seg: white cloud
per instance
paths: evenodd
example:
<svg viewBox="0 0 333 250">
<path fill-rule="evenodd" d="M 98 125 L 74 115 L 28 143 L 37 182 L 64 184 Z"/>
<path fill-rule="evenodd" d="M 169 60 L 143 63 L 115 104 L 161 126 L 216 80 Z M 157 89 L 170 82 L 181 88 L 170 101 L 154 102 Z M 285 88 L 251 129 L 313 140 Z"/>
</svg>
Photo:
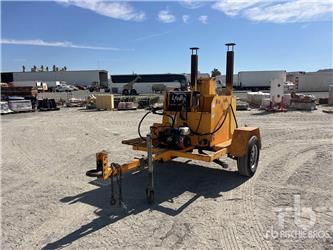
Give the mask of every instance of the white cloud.
<svg viewBox="0 0 333 250">
<path fill-rule="evenodd" d="M 200 15 L 198 19 L 201 23 L 206 24 L 208 23 L 208 16 L 204 15 L 201 16 Z"/>
<path fill-rule="evenodd" d="M 169 10 L 161 10 L 158 15 L 159 22 L 160 21 L 164 23 L 171 23 L 176 21 L 176 17 L 169 12 Z"/>
<path fill-rule="evenodd" d="M 201 7 L 205 5 L 206 3 L 204 1 L 192 0 L 184 0 L 179 3 L 184 7 L 188 8 L 189 9 L 196 9 Z"/>
<path fill-rule="evenodd" d="M 279 23 L 302 22 L 306 22 L 324 20 L 328 20 L 332 18 L 333 8 L 333 3 L 329 0 L 321 0 L 317 1 L 311 0 L 297 0 L 281 1 L 277 2 L 273 1 L 253 0 L 254 1 L 244 0 L 222 0 L 212 5 L 213 8 L 222 12 L 230 16 L 235 16 L 239 15 L 245 18 L 253 21 Z"/>
<path fill-rule="evenodd" d="M 258 3 L 261 0 L 221 0 L 212 5 L 213 8 L 220 11 L 224 12 L 226 15 L 233 16 L 237 15 L 241 11 Z"/>
<path fill-rule="evenodd" d="M 117 19 L 128 21 L 130 20 L 135 21 L 143 21 L 145 18 L 145 13 L 141 11 L 137 11 L 127 2 L 123 2 L 117 1 L 113 2 L 109 1 L 89 0 L 58 0 L 57 2 L 67 6 L 71 5 L 90 10 L 98 14 L 106 16 Z"/>
<path fill-rule="evenodd" d="M 135 39 L 137 41 L 146 40 L 148 39 L 157 37 L 165 35 L 170 33 L 173 31 L 169 31 L 165 32 L 152 34 L 145 36 L 140 37 Z"/>
<path fill-rule="evenodd" d="M 184 15 L 183 14 L 182 19 L 185 24 L 188 24 L 190 17 L 189 15 Z"/>
<path fill-rule="evenodd" d="M 333 3 L 329 1 L 319 1 L 299 0 L 295 0 L 297 1 L 285 2 L 268 6 L 250 8 L 244 12 L 245 16 L 250 20 L 267 22 L 281 23 L 292 22 L 303 22 L 320 20 L 324 18 L 330 13 L 333 13 Z M 332 19 L 332 14 L 330 15 Z"/>
<path fill-rule="evenodd" d="M 102 50 L 123 51 L 130 51 L 134 49 L 123 49 L 111 47 L 90 46 L 84 45 L 73 44 L 73 43 L 66 41 L 46 41 L 39 39 L 26 40 L 6 39 L 1 39 L 0 42 L 1 44 L 14 45 L 20 45 L 41 46 L 53 47 L 70 48 L 85 49 Z"/>
</svg>

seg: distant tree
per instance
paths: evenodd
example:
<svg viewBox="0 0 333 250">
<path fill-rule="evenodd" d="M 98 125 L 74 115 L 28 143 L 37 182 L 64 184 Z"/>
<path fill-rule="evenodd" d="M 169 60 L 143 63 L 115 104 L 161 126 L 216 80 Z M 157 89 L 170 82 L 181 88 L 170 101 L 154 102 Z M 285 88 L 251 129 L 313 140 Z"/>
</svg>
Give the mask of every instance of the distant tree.
<svg viewBox="0 0 333 250">
<path fill-rule="evenodd" d="M 215 77 L 219 75 L 221 75 L 221 73 L 218 69 L 214 68 L 211 72 L 211 77 Z"/>
<path fill-rule="evenodd" d="M 45 69 L 48 73 L 49 69 L 48 66 L 47 65 Z"/>
<path fill-rule="evenodd" d="M 53 65 L 52 70 L 55 71 L 56 71 L 56 67 L 57 66 Z"/>
<path fill-rule="evenodd" d="M 22 67 L 22 71 L 25 72 L 25 68 L 26 69 L 24 65 Z"/>
</svg>

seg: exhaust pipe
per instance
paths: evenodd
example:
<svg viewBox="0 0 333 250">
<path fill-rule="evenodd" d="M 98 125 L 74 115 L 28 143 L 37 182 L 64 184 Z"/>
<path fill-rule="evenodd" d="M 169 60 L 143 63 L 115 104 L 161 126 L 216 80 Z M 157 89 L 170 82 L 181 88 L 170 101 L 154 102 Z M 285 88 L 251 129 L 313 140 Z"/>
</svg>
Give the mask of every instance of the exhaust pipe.
<svg viewBox="0 0 333 250">
<path fill-rule="evenodd" d="M 197 50 L 200 48 L 194 47 L 192 48 L 190 48 L 192 52 L 191 59 L 191 84 L 190 82 L 191 88 L 192 90 L 197 91 L 197 87 L 198 71 L 198 57 Z"/>
<path fill-rule="evenodd" d="M 234 64 L 234 46 L 237 44 L 233 43 L 229 43 L 225 44 L 227 47 L 226 67 L 226 95 L 232 95 L 233 89 L 233 82 Z"/>
</svg>

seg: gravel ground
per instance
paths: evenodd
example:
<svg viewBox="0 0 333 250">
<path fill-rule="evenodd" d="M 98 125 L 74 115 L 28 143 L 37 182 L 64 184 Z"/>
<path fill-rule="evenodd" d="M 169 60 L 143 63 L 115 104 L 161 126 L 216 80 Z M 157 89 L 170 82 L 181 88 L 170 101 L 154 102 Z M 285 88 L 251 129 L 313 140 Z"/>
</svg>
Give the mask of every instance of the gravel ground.
<svg viewBox="0 0 333 250">
<path fill-rule="evenodd" d="M 127 174 L 123 179 L 123 191 L 127 210 L 110 206 L 110 186 L 105 182 L 92 180 L 84 175 L 86 171 L 95 167 L 95 153 L 106 148 L 112 161 L 123 163 L 140 154 L 121 144 L 121 140 L 137 136 L 137 123 L 145 111 L 113 111 L 89 112 L 74 108 L 51 112 L 28 113 L 2 116 L 1 180 L 2 212 L 2 249 L 52 249 L 66 247 L 70 249 L 113 248 L 188 248 L 192 249 L 219 248 L 227 249 L 268 248 L 333 249 L 333 204 L 332 200 L 333 174 L 332 156 L 333 136 L 333 116 L 322 112 L 320 108 L 313 112 L 293 112 L 270 114 L 254 111 L 237 112 L 239 123 L 260 127 L 263 145 L 257 174 L 250 179 L 239 176 L 235 162 L 227 158 L 222 158 L 227 168 L 223 169 L 218 165 L 192 161 L 177 160 L 157 165 L 156 171 L 156 204 L 150 207 L 146 204 L 144 191 L 147 179 L 145 173 Z M 161 117 L 149 116 L 145 122 L 146 127 Z"/>
</svg>

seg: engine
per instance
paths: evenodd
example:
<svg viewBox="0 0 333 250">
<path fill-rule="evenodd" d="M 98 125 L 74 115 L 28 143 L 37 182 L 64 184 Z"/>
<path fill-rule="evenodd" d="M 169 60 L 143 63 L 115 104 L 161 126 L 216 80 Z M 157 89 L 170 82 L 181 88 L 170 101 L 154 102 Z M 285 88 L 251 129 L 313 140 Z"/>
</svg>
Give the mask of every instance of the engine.
<svg viewBox="0 0 333 250">
<path fill-rule="evenodd" d="M 176 149 L 182 149 L 187 148 L 191 146 L 191 140 L 189 136 L 191 130 L 187 127 L 180 127 L 178 128 L 167 128 L 162 131 L 160 131 L 158 136 L 158 140 L 160 144 L 160 147 Z"/>
</svg>

